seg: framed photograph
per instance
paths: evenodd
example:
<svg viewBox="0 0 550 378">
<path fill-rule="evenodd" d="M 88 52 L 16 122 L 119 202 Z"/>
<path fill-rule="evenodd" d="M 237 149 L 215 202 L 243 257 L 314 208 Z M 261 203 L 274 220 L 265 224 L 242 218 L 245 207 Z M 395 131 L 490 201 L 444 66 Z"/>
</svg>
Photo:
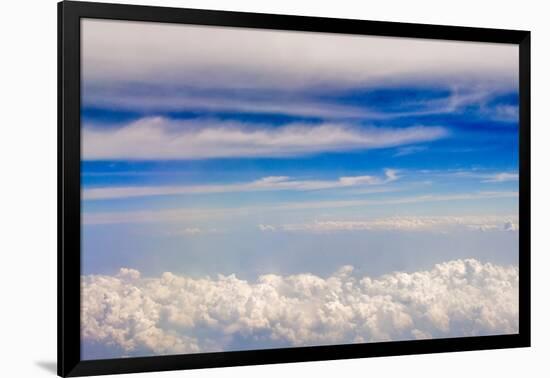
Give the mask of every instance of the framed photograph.
<svg viewBox="0 0 550 378">
<path fill-rule="evenodd" d="M 59 212 L 58 375 L 75 376 L 520 347 L 530 346 L 530 32 L 506 30 L 64 1 L 59 4 Z"/>
</svg>

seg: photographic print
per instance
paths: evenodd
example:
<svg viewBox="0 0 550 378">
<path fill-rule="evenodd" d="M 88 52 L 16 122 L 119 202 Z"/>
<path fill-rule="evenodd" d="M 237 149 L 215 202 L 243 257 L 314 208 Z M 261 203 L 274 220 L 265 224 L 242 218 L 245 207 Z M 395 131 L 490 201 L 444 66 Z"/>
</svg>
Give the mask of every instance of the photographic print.
<svg viewBox="0 0 550 378">
<path fill-rule="evenodd" d="M 81 298 L 80 331 L 82 360 L 135 357 L 512 334 L 518 334 L 519 220 L 518 200 L 519 144 L 519 48 L 517 44 L 477 42 L 82 18 L 80 25 L 81 79 Z"/>
</svg>

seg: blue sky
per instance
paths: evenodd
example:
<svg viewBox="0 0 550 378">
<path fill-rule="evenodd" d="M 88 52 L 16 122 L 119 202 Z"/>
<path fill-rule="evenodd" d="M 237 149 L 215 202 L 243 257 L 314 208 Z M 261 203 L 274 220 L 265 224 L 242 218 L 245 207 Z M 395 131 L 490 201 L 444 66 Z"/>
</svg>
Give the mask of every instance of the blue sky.
<svg viewBox="0 0 550 378">
<path fill-rule="evenodd" d="M 382 277 L 395 271 L 420 272 L 449 261 L 468 259 L 501 266 L 517 266 L 518 220 L 518 47 L 507 45 L 190 26 L 87 20 L 83 21 L 82 66 L 82 275 L 115 277 L 121 268 L 138 270 L 141 277 L 158 277 L 166 272 L 194 278 L 233 274 L 251 282 L 266 274 L 282 275 L 311 274 L 327 278 L 343 266 L 353 266 L 355 276 Z M 89 358 L 195 350 L 134 347 L 134 341 L 109 347 L 91 336 L 85 349 Z M 245 333 L 219 344 L 221 336 L 197 341 L 200 350 L 258 348 L 258 340 Z M 479 334 L 499 331 L 438 328 L 429 334 L 414 328 L 398 336 L 376 332 L 372 339 L 444 335 Z M 295 341 L 262 338 L 272 334 L 264 329 L 259 337 L 266 347 L 291 345 Z"/>
</svg>

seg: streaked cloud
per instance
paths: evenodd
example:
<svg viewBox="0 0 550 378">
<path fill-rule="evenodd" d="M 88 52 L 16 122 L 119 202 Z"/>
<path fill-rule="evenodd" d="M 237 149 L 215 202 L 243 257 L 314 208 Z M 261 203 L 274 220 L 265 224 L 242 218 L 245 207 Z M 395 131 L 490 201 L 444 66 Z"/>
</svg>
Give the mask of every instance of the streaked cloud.
<svg viewBox="0 0 550 378">
<path fill-rule="evenodd" d="M 503 266 L 467 259 L 450 261 L 436 265 L 430 270 L 409 273 L 396 272 L 377 277 L 356 277 L 351 266 L 344 266 L 329 277 L 324 278 L 307 273 L 287 276 L 268 274 L 260 276 L 253 282 L 242 280 L 234 275 L 196 278 L 166 272 L 159 277 L 143 277 L 137 270 L 122 268 L 117 276 L 91 275 L 82 277 L 81 337 L 83 341 L 116 346 L 127 356 L 206 352 L 240 349 L 255 349 L 259 342 L 264 348 L 357 343 L 383 341 L 518 333 L 518 267 Z"/>
<path fill-rule="evenodd" d="M 347 176 L 341 177 L 335 180 L 299 180 L 293 179 L 287 176 L 274 176 L 264 177 L 254 181 L 250 182 L 231 184 L 193 185 L 179 186 L 152 186 L 114 187 L 94 188 L 84 189 L 82 193 L 82 199 L 90 200 L 152 196 L 221 193 L 239 192 L 270 191 L 291 190 L 304 191 L 343 188 L 370 185 L 379 185 L 388 183 L 399 179 L 398 171 L 393 169 L 386 169 L 383 176 L 373 176 L 369 175 L 357 176 Z"/>
<path fill-rule="evenodd" d="M 329 96 L 322 96 L 314 91 L 299 92 L 273 88 L 257 90 L 237 91 L 229 89 L 198 90 L 185 86 L 181 88 L 164 85 L 149 85 L 144 88 L 130 84 L 114 87 L 88 84 L 84 89 L 83 99 L 85 106 L 136 112 L 140 114 L 147 112 L 153 114 L 172 112 L 252 114 L 276 114 L 288 117 L 307 117 L 334 121 L 338 120 L 355 121 L 390 121 L 398 118 L 450 114 L 462 111 L 468 107 L 471 112 L 473 107 L 478 115 L 502 121 L 511 121 L 510 115 L 518 105 L 491 105 L 487 104 L 502 90 L 489 87 L 463 86 L 450 88 L 443 94 L 431 99 L 418 99 L 414 97 L 403 99 L 403 108 L 395 108 L 366 100 L 360 103 L 348 104 L 340 98 L 345 92 Z M 396 92 L 394 96 L 399 99 L 402 95 L 396 88 L 389 88 Z M 422 86 L 416 90 L 421 92 Z"/>
<path fill-rule="evenodd" d="M 448 132 L 445 128 L 436 126 L 414 126 L 402 128 L 390 128 L 360 127 L 348 124 L 326 123 L 313 125 L 309 124 L 294 123 L 279 127 L 261 126 L 253 126 L 237 122 L 213 120 L 175 120 L 162 117 L 146 117 L 120 127 L 98 127 L 84 126 L 82 133 L 82 156 L 84 160 L 100 160 L 119 159 L 134 160 L 195 159 L 241 157 L 284 157 L 301 156 L 327 152 L 362 150 L 392 147 L 436 140 L 447 136 Z"/>
<path fill-rule="evenodd" d="M 406 156 L 420 152 L 427 150 L 427 146 L 407 146 L 405 147 L 401 147 L 397 149 L 393 156 L 396 157 Z"/>
<path fill-rule="evenodd" d="M 171 95 L 166 95 L 167 89 L 163 87 L 157 88 L 154 87 L 146 91 L 139 91 L 132 87 L 106 88 L 102 86 L 91 86 L 85 90 L 84 100 L 86 106 L 100 107 L 108 109 L 119 109 L 142 112 L 147 111 L 151 113 L 160 112 L 221 112 L 263 114 L 279 114 L 297 117 L 316 117 L 326 119 L 384 119 L 398 116 L 402 114 L 390 114 L 365 107 L 340 104 L 326 100 L 322 101 L 306 94 L 299 96 L 271 91 L 269 97 L 264 93 L 243 94 L 241 93 L 212 91 L 208 93 L 195 93 L 188 88 L 174 89 Z"/>
</svg>

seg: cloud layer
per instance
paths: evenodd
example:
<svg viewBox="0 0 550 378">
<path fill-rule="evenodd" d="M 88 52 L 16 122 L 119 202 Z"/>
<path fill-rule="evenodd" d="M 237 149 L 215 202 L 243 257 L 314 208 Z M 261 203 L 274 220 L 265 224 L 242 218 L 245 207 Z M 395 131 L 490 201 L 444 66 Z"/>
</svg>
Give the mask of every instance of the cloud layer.
<svg viewBox="0 0 550 378">
<path fill-rule="evenodd" d="M 510 85 L 517 79 L 518 47 L 514 45 L 352 35 L 201 26 L 86 19 L 82 23 L 82 73 L 85 82 L 102 82 L 111 85 L 123 82 L 160 83 L 183 83 L 187 86 L 202 88 L 220 87 L 233 88 L 269 87 L 304 88 L 321 85 L 335 87 L 362 86 L 383 81 L 387 83 L 414 81 L 426 83 L 443 80 L 454 84 L 474 79 L 480 82 L 500 81 Z"/>
<path fill-rule="evenodd" d="M 232 275 L 213 278 L 194 278 L 167 273 L 157 278 L 142 278 L 137 270 L 122 268 L 117 276 L 94 275 L 82 276 L 82 336 L 84 343 L 97 343 L 122 350 L 122 355 L 143 355 L 205 352 L 238 349 L 369 342 L 378 341 L 517 333 L 518 329 L 518 269 L 467 259 L 438 264 L 431 270 L 412 273 L 396 272 L 376 278 L 354 276 L 352 266 L 345 266 L 327 278 L 306 274 L 284 276 L 269 274 L 261 276 L 254 282 L 247 282 Z"/>
<path fill-rule="evenodd" d="M 378 231 L 382 230 L 413 231 L 439 231 L 443 232 L 460 229 L 484 231 L 516 231 L 519 229 L 517 216 L 510 215 L 508 216 L 400 216 L 381 218 L 366 220 L 327 220 L 315 221 L 310 223 L 294 224 L 285 224 L 276 226 L 261 224 L 258 226 L 261 231 L 275 231 L 308 232 L 323 233 L 345 231 Z"/>
<path fill-rule="evenodd" d="M 518 197 L 518 191 L 484 192 L 449 194 L 433 194 L 374 200 L 334 200 L 286 202 L 268 205 L 237 207 L 201 208 L 180 208 L 164 210 L 143 210 L 96 212 L 84 211 L 82 221 L 85 225 L 97 224 L 138 223 L 173 222 L 191 222 L 199 220 L 231 218 L 253 214 L 294 210 L 332 209 L 341 208 L 362 207 L 386 205 L 398 205 L 422 203 L 429 203 L 476 200 L 489 200 Z"/>
<path fill-rule="evenodd" d="M 290 190 L 303 191 L 344 188 L 359 186 L 378 185 L 385 184 L 397 180 L 399 177 L 397 171 L 392 169 L 384 169 L 384 176 L 373 176 L 369 175 L 355 176 L 344 176 L 334 180 L 299 180 L 293 179 L 287 176 L 271 176 L 265 177 L 249 182 L 229 184 L 193 185 L 173 186 L 141 186 L 119 187 L 104 187 L 84 189 L 81 196 L 85 200 L 92 200 L 137 197 L 171 195 L 175 195 L 244 192 Z"/>
<path fill-rule="evenodd" d="M 146 117 L 120 127 L 105 128 L 84 126 L 82 138 L 82 158 L 87 160 L 110 159 L 192 159 L 242 157 L 282 157 L 310 155 L 314 153 L 384 148 L 436 140 L 446 136 L 447 132 L 444 128 L 435 126 L 430 127 L 418 126 L 403 128 L 393 128 L 355 127 L 351 125 L 326 123 L 317 125 L 295 123 L 280 127 L 253 127 L 237 122 L 209 120 L 198 121 L 174 120 L 163 117 Z"/>
</svg>

